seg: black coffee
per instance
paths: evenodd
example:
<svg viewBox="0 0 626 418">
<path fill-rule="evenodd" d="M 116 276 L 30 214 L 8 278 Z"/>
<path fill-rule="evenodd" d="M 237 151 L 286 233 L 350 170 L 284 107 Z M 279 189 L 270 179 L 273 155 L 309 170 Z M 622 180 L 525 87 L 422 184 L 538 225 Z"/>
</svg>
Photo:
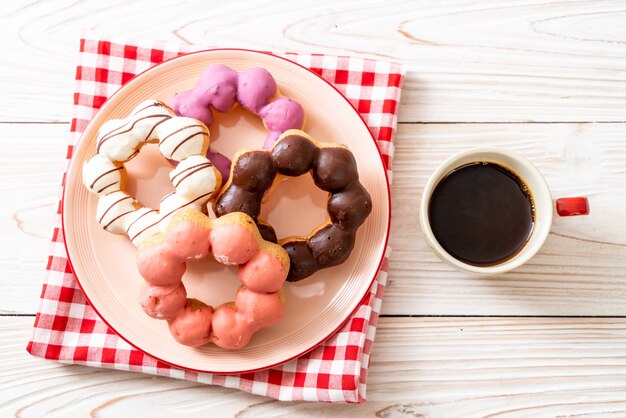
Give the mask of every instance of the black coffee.
<svg viewBox="0 0 626 418">
<path fill-rule="evenodd" d="M 534 204 L 528 189 L 522 180 L 509 170 L 497 164 L 484 162 L 476 162 L 457 168 L 445 176 L 436 187 L 431 197 L 429 208 L 430 225 L 436 239 L 447 252 L 455 258 L 466 263 L 478 266 L 496 265 L 513 257 L 525 245 L 531 234 L 534 224 Z"/>
</svg>

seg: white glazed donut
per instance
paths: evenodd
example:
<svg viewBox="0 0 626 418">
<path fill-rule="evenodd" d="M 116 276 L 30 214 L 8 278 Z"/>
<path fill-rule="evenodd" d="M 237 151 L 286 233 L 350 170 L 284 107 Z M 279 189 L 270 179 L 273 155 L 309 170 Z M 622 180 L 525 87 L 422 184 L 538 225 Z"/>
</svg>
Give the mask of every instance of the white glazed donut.
<svg viewBox="0 0 626 418">
<path fill-rule="evenodd" d="M 205 205 L 221 185 L 221 174 L 205 156 L 210 140 L 209 131 L 202 122 L 188 117 L 178 117 L 172 109 L 159 100 L 149 100 L 139 104 L 127 118 L 110 120 L 104 123 L 98 131 L 97 142 L 97 153 L 83 166 L 83 183 L 91 193 L 99 197 L 96 216 L 99 223 L 108 232 L 128 235 L 134 245 L 138 246 L 144 239 L 158 232 L 164 231 L 168 221 L 175 212 L 184 207 L 205 211 Z M 166 159 L 179 163 L 168 175 L 176 191 L 162 199 L 158 210 L 145 207 L 125 191 L 126 170 L 123 164 L 138 154 L 142 146 L 148 143 L 157 143 L 161 153 Z"/>
</svg>

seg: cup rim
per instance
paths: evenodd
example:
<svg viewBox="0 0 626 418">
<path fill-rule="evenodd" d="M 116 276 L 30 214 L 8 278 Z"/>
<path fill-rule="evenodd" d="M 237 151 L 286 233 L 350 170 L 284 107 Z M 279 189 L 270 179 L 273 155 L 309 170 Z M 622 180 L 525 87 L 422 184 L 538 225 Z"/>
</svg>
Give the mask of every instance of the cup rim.
<svg viewBox="0 0 626 418">
<path fill-rule="evenodd" d="M 428 244 L 436 255 L 445 262 L 459 270 L 484 275 L 490 275 L 502 273 L 512 270 L 522 265 L 535 255 L 542 246 L 548 236 L 553 215 L 552 210 L 552 199 L 548 185 L 543 176 L 533 164 L 517 152 L 499 148 L 485 147 L 477 147 L 457 153 L 448 158 L 439 165 L 428 179 L 422 192 L 419 211 L 420 225 L 424 236 Z M 513 169 L 508 167 L 526 183 L 535 202 L 540 197 L 549 199 L 551 207 L 542 213 L 542 221 L 549 226 L 538 230 L 535 226 L 528 240 L 516 255 L 502 263 L 490 266 L 478 266 L 466 263 L 455 258 L 446 251 L 436 239 L 430 225 L 428 209 L 432 193 L 439 182 L 446 174 L 463 165 L 457 162 L 477 154 L 476 161 L 485 161 L 507 166 L 502 162 L 479 157 L 485 154 L 493 154 L 512 159 L 523 166 L 531 173 L 534 178 L 533 184 L 529 184 L 527 177 L 523 176 Z M 541 216 L 536 211 L 535 216 Z"/>
</svg>

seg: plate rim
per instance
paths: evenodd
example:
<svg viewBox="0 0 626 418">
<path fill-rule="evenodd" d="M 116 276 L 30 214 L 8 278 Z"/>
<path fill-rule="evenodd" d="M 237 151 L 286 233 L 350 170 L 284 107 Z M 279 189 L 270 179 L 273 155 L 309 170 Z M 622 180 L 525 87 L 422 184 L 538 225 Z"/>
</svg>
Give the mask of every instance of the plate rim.
<svg viewBox="0 0 626 418">
<path fill-rule="evenodd" d="M 370 293 L 372 285 L 380 272 L 387 252 L 390 233 L 392 208 L 391 191 L 388 174 L 388 170 L 377 142 L 369 127 L 362 116 L 347 98 L 341 93 L 337 87 L 309 68 L 285 57 L 271 52 L 242 48 L 209 48 L 182 54 L 158 63 L 134 76 L 121 86 L 109 97 L 105 100 L 89 121 L 77 142 L 72 146 L 72 156 L 65 172 L 61 205 L 61 227 L 63 234 L 63 243 L 66 253 L 68 264 L 86 301 L 98 316 L 107 326 L 116 335 L 135 349 L 169 366 L 198 373 L 210 373 L 216 375 L 225 375 L 251 373 L 272 368 L 284 364 L 302 356 L 318 347 L 338 332 L 353 316 Z M 74 163 L 78 164 L 74 159 L 74 151 L 84 140 L 84 133 L 86 129 L 103 107 L 107 103 L 129 83 L 161 65 L 180 58 L 196 54 L 200 54 L 216 51 L 235 51 L 266 55 L 285 61 L 289 64 L 297 66 L 311 73 L 333 89 L 337 95 L 343 99 L 350 108 L 358 117 L 367 130 L 369 137 L 374 144 L 383 169 L 388 207 L 388 212 L 382 253 L 377 267 L 373 272 L 367 290 L 359 300 L 354 309 L 343 318 L 338 326 L 313 345 L 301 352 L 281 361 L 255 368 L 250 368 L 241 370 L 215 371 L 184 366 L 163 359 L 137 346 L 113 327 L 97 309 L 85 291 L 73 265 L 66 239 L 65 219 L 67 184 L 67 174 Z"/>
</svg>

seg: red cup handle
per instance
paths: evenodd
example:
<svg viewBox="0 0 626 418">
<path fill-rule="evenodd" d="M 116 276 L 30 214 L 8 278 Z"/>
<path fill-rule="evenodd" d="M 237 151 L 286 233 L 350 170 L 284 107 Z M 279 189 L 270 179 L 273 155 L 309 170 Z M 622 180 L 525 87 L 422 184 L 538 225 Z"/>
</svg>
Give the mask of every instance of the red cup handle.
<svg viewBox="0 0 626 418">
<path fill-rule="evenodd" d="M 569 197 L 567 198 L 560 198 L 556 200 L 556 208 L 558 215 L 563 216 L 588 215 L 590 211 L 589 206 L 588 199 L 585 197 Z"/>
</svg>

